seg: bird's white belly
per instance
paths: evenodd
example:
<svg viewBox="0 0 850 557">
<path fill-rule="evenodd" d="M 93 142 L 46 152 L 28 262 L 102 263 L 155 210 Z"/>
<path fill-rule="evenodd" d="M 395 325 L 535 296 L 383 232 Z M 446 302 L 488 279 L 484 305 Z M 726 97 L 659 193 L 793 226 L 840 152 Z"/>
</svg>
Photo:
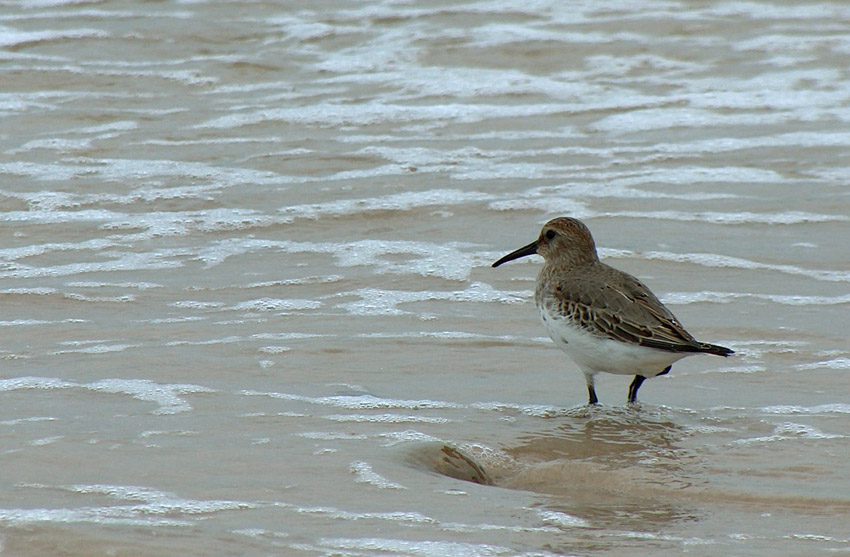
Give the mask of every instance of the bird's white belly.
<svg viewBox="0 0 850 557">
<path fill-rule="evenodd" d="M 578 365 L 585 374 L 593 374 L 600 372 L 629 375 L 642 375 L 646 377 L 653 377 L 659 374 L 669 365 L 689 355 L 688 353 L 666 351 L 618 341 L 592 334 L 574 325 L 572 321 L 559 316 L 554 316 L 541 306 L 540 311 L 541 317 L 551 339 L 560 348 Z"/>
</svg>

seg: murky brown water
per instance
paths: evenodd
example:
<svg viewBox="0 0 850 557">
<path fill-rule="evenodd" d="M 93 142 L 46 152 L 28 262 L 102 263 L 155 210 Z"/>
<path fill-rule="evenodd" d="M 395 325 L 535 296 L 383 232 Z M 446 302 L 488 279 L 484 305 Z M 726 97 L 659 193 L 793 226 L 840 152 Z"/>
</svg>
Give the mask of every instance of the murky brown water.
<svg viewBox="0 0 850 557">
<path fill-rule="evenodd" d="M 850 550 L 850 404 L 848 400 L 850 273 L 850 78 L 850 7 L 843 2 L 524 2 L 393 2 L 247 3 L 30 0 L 0 3 L 0 359 L 0 545 L 4 554 L 452 555 L 663 554 L 807 555 Z M 530 298 L 539 259 L 491 270 L 493 259 L 534 239 L 541 223 L 556 215 L 574 215 L 589 224 L 606 261 L 643 279 L 699 339 L 735 348 L 735 358 L 691 357 L 643 387 L 638 408 L 624 406 L 629 377 L 599 377 L 600 408 L 585 408 L 584 378 L 548 340 Z"/>
</svg>

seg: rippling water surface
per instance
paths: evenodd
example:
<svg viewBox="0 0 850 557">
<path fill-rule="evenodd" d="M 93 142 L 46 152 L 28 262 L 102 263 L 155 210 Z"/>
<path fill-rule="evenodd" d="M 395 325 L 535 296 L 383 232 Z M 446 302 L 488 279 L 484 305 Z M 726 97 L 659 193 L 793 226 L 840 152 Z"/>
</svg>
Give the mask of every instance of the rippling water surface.
<svg viewBox="0 0 850 557">
<path fill-rule="evenodd" d="M 850 550 L 849 339 L 850 238 L 850 7 L 844 2 L 406 2 L 164 2 L 26 0 L 0 2 L 0 358 L 0 546 L 7 554 L 301 554 L 308 555 L 815 554 Z M 644 279 L 698 338 L 736 349 L 735 358 L 690 358 L 643 388 L 640 406 L 625 407 L 627 377 L 600 377 L 601 408 L 586 408 L 583 377 L 546 338 L 530 299 L 539 258 L 491 270 L 492 260 L 534 239 L 542 222 L 559 214 L 581 218 L 591 227 L 606 261 Z"/>
</svg>

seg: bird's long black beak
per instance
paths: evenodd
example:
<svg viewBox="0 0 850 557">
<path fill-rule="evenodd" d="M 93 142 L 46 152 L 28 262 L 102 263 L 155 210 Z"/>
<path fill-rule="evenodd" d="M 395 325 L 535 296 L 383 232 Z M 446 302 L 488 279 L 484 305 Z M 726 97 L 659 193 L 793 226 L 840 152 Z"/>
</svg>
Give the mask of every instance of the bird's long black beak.
<svg viewBox="0 0 850 557">
<path fill-rule="evenodd" d="M 508 254 L 492 264 L 492 267 L 497 267 L 504 263 L 523 257 L 535 254 L 537 253 L 538 241 L 535 241 Z"/>
</svg>

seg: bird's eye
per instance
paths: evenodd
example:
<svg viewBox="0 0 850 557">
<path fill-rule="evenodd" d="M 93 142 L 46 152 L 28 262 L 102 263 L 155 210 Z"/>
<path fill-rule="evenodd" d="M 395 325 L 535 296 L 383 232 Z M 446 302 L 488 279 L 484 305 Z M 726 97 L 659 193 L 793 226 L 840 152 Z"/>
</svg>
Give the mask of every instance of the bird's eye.
<svg viewBox="0 0 850 557">
<path fill-rule="evenodd" d="M 546 239 L 551 240 L 556 236 L 556 232 L 553 230 L 548 230 L 545 235 Z"/>
</svg>

